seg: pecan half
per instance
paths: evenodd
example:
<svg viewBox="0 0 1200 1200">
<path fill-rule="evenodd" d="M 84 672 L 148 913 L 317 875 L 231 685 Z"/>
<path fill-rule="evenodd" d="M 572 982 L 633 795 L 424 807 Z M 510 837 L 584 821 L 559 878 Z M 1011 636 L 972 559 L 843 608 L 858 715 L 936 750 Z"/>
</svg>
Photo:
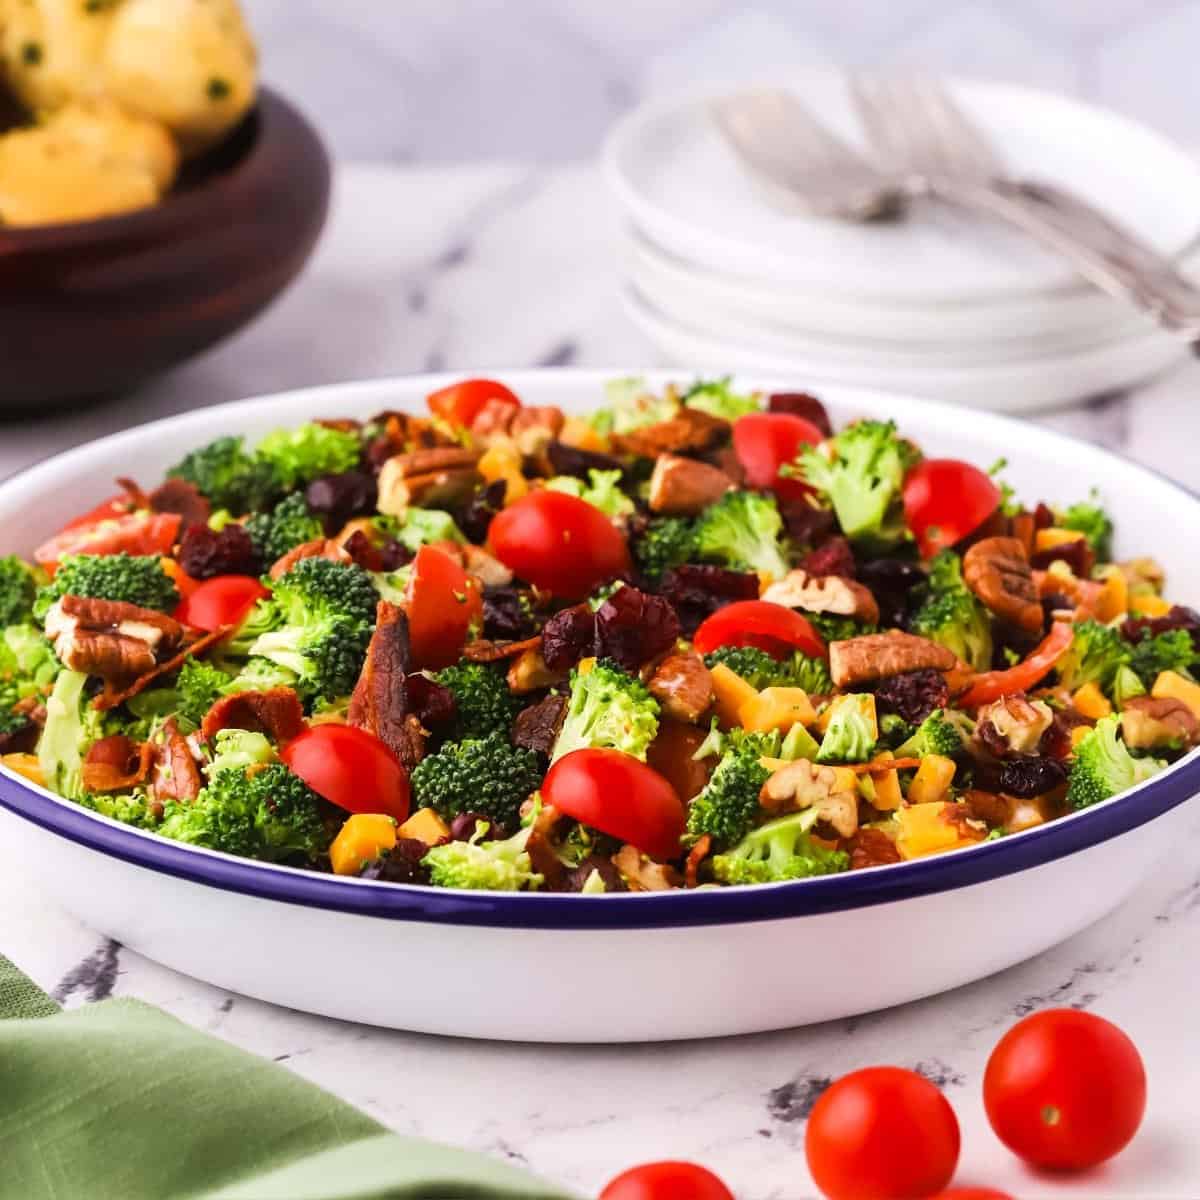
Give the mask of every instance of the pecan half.
<svg viewBox="0 0 1200 1200">
<path fill-rule="evenodd" d="M 514 745 L 548 755 L 552 752 L 564 719 L 568 701 L 566 696 L 552 692 L 540 701 L 521 710 L 513 721 L 512 740 Z"/>
<path fill-rule="evenodd" d="M 169 655 L 183 638 L 183 628 L 179 623 L 161 613 L 126 603 L 65 595 L 51 607 L 45 618 L 45 631 L 60 661 L 68 668 L 109 680 L 128 679 L 153 669 L 158 664 L 160 652 Z"/>
<path fill-rule="evenodd" d="M 1176 699 L 1141 696 L 1127 701 L 1123 707 L 1120 720 L 1123 739 L 1132 749 L 1175 748 L 1182 749 L 1196 745 L 1200 738 L 1200 722 L 1184 703 Z"/>
<path fill-rule="evenodd" d="M 620 873 L 630 892 L 664 891 L 679 887 L 683 881 L 678 873 L 672 866 L 660 863 L 646 857 L 633 845 L 625 844 L 612 858 L 612 863 Z"/>
<path fill-rule="evenodd" d="M 976 714 L 976 739 L 1002 758 L 1006 753 L 1029 754 L 1037 753 L 1043 735 L 1053 722 L 1054 715 L 1049 705 L 1040 700 L 1030 700 L 1022 694 L 1013 694 L 981 707 Z"/>
<path fill-rule="evenodd" d="M 688 516 L 697 514 L 716 501 L 734 485 L 728 475 L 717 467 L 696 460 L 665 453 L 656 460 L 649 486 L 649 506 L 653 512 L 671 515 Z"/>
<path fill-rule="evenodd" d="M 791 608 L 817 613 L 828 613 L 850 616 L 867 623 L 877 623 L 880 614 L 877 602 L 869 589 L 855 580 L 839 575 L 810 575 L 805 570 L 797 568 L 790 571 L 784 578 L 773 583 L 763 592 L 761 599 Z"/>
<path fill-rule="evenodd" d="M 150 787 L 154 799 L 160 803 L 167 799 L 190 803 L 198 796 L 202 786 L 201 776 L 187 740 L 179 730 L 174 717 L 170 717 L 164 723 L 159 735 L 160 741 L 155 747 L 155 762 Z"/>
<path fill-rule="evenodd" d="M 480 546 L 469 543 L 462 548 L 463 564 L 466 570 L 478 578 L 485 587 L 505 587 L 512 583 L 514 573 L 498 559 Z"/>
<path fill-rule="evenodd" d="M 305 728 L 304 711 L 296 694 L 291 688 L 279 687 L 261 691 L 246 691 L 223 697 L 215 702 L 203 719 L 200 731 L 203 741 L 211 742 L 219 731 L 227 727 L 262 733 L 275 742 L 281 744 L 298 736 Z"/>
<path fill-rule="evenodd" d="M 414 767 L 424 755 L 426 736 L 420 720 L 410 705 L 406 678 L 411 656 L 407 616 L 399 606 L 380 600 L 377 611 L 377 625 L 369 644 L 364 668 L 352 697 L 347 716 L 350 725 L 365 729 L 381 739 L 397 756 L 407 769 Z"/>
<path fill-rule="evenodd" d="M 667 420 L 612 437 L 613 446 L 619 451 L 644 457 L 655 458 L 664 453 L 695 454 L 714 448 L 728 436 L 730 428 L 729 423 L 699 410 L 684 407 L 680 409 L 677 415 Z"/>
<path fill-rule="evenodd" d="M 856 791 L 838 790 L 839 776 L 834 768 L 800 759 L 773 773 L 763 785 L 759 800 L 763 807 L 776 814 L 815 808 L 819 819 L 827 822 L 843 837 L 852 837 L 858 829 L 858 800 Z"/>
<path fill-rule="evenodd" d="M 1031 634 L 1041 633 L 1044 616 L 1025 547 L 1021 541 L 1012 537 L 989 537 L 978 541 L 967 550 L 963 560 L 963 578 L 969 588 L 989 610 L 1010 621 Z"/>
<path fill-rule="evenodd" d="M 542 642 L 541 634 L 518 641 L 497 641 L 481 638 L 468 642 L 464 648 L 463 655 L 469 662 L 490 663 L 517 657 L 528 650 L 540 647 Z"/>
<path fill-rule="evenodd" d="M 564 670 L 554 670 L 548 667 L 541 651 L 539 638 L 534 646 L 529 647 L 511 659 L 506 679 L 510 691 L 516 694 L 524 694 L 565 682 L 568 672 Z"/>
<path fill-rule="evenodd" d="M 666 715 L 688 723 L 695 723 L 709 710 L 714 698 L 712 677 L 702 658 L 696 653 L 671 653 L 657 667 L 647 685 L 652 695 L 659 700 Z"/>
<path fill-rule="evenodd" d="M 886 633 L 868 635 L 831 643 L 829 647 L 831 677 L 836 686 L 840 688 L 913 671 L 931 669 L 941 672 L 951 672 L 959 665 L 956 656 L 949 650 L 927 639 L 909 633 L 893 630 Z"/>
<path fill-rule="evenodd" d="M 477 465 L 482 453 L 477 449 L 455 446 L 424 449 L 393 456 L 384 463 L 378 479 L 378 508 L 380 512 L 402 517 L 409 506 L 415 505 L 450 509 L 470 498 L 481 480 Z"/>
</svg>

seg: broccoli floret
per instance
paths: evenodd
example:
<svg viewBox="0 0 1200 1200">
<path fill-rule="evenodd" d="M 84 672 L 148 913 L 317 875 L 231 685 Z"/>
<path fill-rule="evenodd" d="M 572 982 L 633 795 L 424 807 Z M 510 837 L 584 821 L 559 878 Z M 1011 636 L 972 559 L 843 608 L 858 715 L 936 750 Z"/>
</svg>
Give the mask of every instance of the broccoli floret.
<svg viewBox="0 0 1200 1200">
<path fill-rule="evenodd" d="M 159 556 L 132 556 L 122 552 L 109 555 L 69 555 L 62 559 L 52 581 L 37 592 L 34 607 L 35 616 L 42 621 L 52 605 L 65 595 L 125 602 L 147 609 L 169 612 L 179 603 L 179 594 L 171 577 L 164 570 Z"/>
<path fill-rule="evenodd" d="M 1099 504 L 1097 495 L 1094 491 L 1088 501 L 1075 503 L 1065 510 L 1056 514 L 1056 520 L 1060 527 L 1083 533 L 1098 561 L 1109 561 L 1111 557 L 1111 547 L 1113 531 L 1113 522 L 1104 508 Z"/>
<path fill-rule="evenodd" d="M 833 700 L 832 712 L 815 761 L 819 763 L 852 763 L 869 761 L 876 743 L 876 732 L 871 719 L 872 697 L 861 694 L 848 694 Z"/>
<path fill-rule="evenodd" d="M 181 668 L 175 688 L 178 715 L 192 727 L 199 727 L 208 711 L 228 687 L 231 681 L 229 675 L 207 662 L 189 656 Z"/>
<path fill-rule="evenodd" d="M 993 649 L 991 624 L 987 611 L 965 585 L 962 578 L 961 559 L 951 551 L 944 551 L 932 559 L 929 578 L 924 587 L 924 598 L 910 625 L 911 631 L 948 648 L 977 672 L 990 669 Z"/>
<path fill-rule="evenodd" d="M 374 624 L 378 595 L 369 576 L 363 569 L 352 563 L 342 563 L 319 557 L 312 557 L 298 562 L 274 584 L 273 599 L 287 622 L 315 612 L 334 614 L 369 625 Z"/>
<path fill-rule="evenodd" d="M 259 657 L 251 657 L 228 685 L 227 690 L 230 694 L 248 691 L 267 691 L 278 687 L 297 688 L 297 673 L 265 658 Z M 313 712 L 324 702 L 330 702 L 337 697 L 315 696 L 312 700 Z"/>
<path fill-rule="evenodd" d="M 877 626 L 857 620 L 853 617 L 830 613 L 819 613 L 807 612 L 802 614 L 826 643 L 848 640 L 876 632 Z"/>
<path fill-rule="evenodd" d="M 519 826 L 519 808 L 540 783 L 541 775 L 536 753 L 512 745 L 505 734 L 494 732 L 485 737 L 447 743 L 435 754 L 423 758 L 411 772 L 411 782 L 414 798 L 419 807 L 433 807 L 443 816 L 452 817 L 467 811 L 481 813 L 500 827 L 511 830 Z"/>
<path fill-rule="evenodd" d="M 283 764 L 273 763 L 253 769 L 229 768 L 218 770 L 192 802 L 166 804 L 158 833 L 172 839 L 237 855 L 270 861 L 281 861 L 300 857 L 313 862 L 326 853 L 333 836 L 323 811 L 321 798 Z"/>
<path fill-rule="evenodd" d="M 703 411 L 712 416 L 732 423 L 745 414 L 760 411 L 761 405 L 757 394 L 737 394 L 731 389 L 732 377 L 726 376 L 711 380 L 698 380 L 683 394 L 683 402 L 685 406 Z"/>
<path fill-rule="evenodd" d="M 37 587 L 32 569 L 15 555 L 0 557 L 0 628 L 30 621 Z"/>
<path fill-rule="evenodd" d="M 1131 666 L 1122 664 L 1118 669 L 1113 678 L 1111 686 L 1111 696 L 1114 704 L 1119 708 L 1123 708 L 1128 700 L 1146 694 L 1146 686 Z"/>
<path fill-rule="evenodd" d="M 773 757 L 758 735 L 746 735 L 729 743 L 706 786 L 693 800 L 688 808 L 687 835 L 692 842 L 707 833 L 718 848 L 730 846 L 741 840 L 763 814 L 758 796 L 769 775 L 768 769 L 760 763 L 760 757 Z"/>
<path fill-rule="evenodd" d="M 246 451 L 241 437 L 221 437 L 189 454 L 166 474 L 184 479 L 193 484 L 209 499 L 215 509 L 241 514 L 265 508 L 282 489 L 280 481 L 269 462 L 255 458 Z"/>
<path fill-rule="evenodd" d="M 833 508 L 843 533 L 849 538 L 891 542 L 903 535 L 903 525 L 896 508 L 905 473 L 919 458 L 911 444 L 900 438 L 893 421 L 862 420 L 847 427 L 822 447 L 803 447 L 793 471 L 818 490 Z"/>
<path fill-rule="evenodd" d="M 1109 689 L 1119 668 L 1130 662 L 1130 648 L 1116 630 L 1089 619 L 1075 625 L 1071 645 L 1056 665 L 1061 683 L 1072 691 L 1090 682 L 1094 682 L 1105 691 Z"/>
<path fill-rule="evenodd" d="M 31 624 L 20 624 L 7 627 L 0 634 L 0 682 L 14 692 L 17 699 L 41 693 L 52 684 L 61 668 L 50 643 L 39 628 Z"/>
<path fill-rule="evenodd" d="M 780 660 L 755 647 L 736 647 L 724 646 L 705 655 L 705 663 L 709 668 L 722 663 L 758 690 L 771 686 L 800 687 L 808 693 L 821 695 L 831 693 L 834 689 L 827 665 L 823 660 L 807 656 L 796 650 L 791 657 Z"/>
<path fill-rule="evenodd" d="M 894 750 L 896 757 L 923 757 L 930 755 L 953 757 L 962 751 L 964 743 L 959 727 L 947 720 L 944 710 L 936 709 L 925 719 L 911 736 Z"/>
<path fill-rule="evenodd" d="M 879 718 L 879 746 L 893 750 L 912 736 L 915 732 L 915 727 L 895 713 L 886 713 Z"/>
<path fill-rule="evenodd" d="M 293 430 L 278 430 L 266 435 L 255 450 L 257 459 L 268 464 L 285 490 L 291 490 L 321 476 L 345 473 L 359 464 L 362 449 L 359 437 L 353 433 L 344 432 L 309 422 Z"/>
<path fill-rule="evenodd" d="M 569 700 L 564 722 L 554 747 L 552 762 L 577 749 L 588 748 L 609 748 L 616 749 L 645 761 L 649 745 L 656 735 L 658 728 L 659 705 L 641 681 L 621 670 L 616 664 L 603 660 L 593 663 L 591 670 L 572 672 Z"/>
<path fill-rule="evenodd" d="M 448 888 L 499 891 L 535 890 L 543 881 L 543 876 L 534 871 L 526 846 L 531 835 L 532 827 L 525 828 L 505 841 L 483 841 L 489 827 L 487 822 L 479 822 L 475 836 L 469 841 L 453 841 L 431 848 L 422 860 L 434 885 Z"/>
<path fill-rule="evenodd" d="M 1114 714 L 1101 719 L 1076 747 L 1068 785 L 1067 802 L 1072 808 L 1081 809 L 1112 797 L 1155 775 L 1166 766 L 1166 762 L 1151 758 L 1135 758 L 1118 736 L 1120 718 Z"/>
<path fill-rule="evenodd" d="M 476 663 L 464 659 L 457 664 L 443 669 L 434 676 L 435 680 L 453 693 L 456 707 L 456 717 L 450 737 L 454 740 L 485 737 L 494 732 L 503 734 L 507 740 L 514 719 L 521 706 L 521 700 L 509 690 L 504 671 L 491 664 Z"/>
<path fill-rule="evenodd" d="M 679 406 L 676 400 L 656 396 L 648 390 L 645 380 L 640 377 L 629 377 L 609 381 L 605 388 L 606 406 L 593 412 L 588 420 L 597 431 L 606 435 L 611 433 L 624 434 L 646 426 L 669 420 L 677 414 Z"/>
<path fill-rule="evenodd" d="M 276 761 L 277 754 L 269 739 L 261 732 L 235 728 L 226 728 L 217 731 L 212 761 L 204 767 L 204 774 L 211 780 L 222 770 L 232 769 L 241 771 L 250 766 L 267 764 Z"/>
<path fill-rule="evenodd" d="M 84 795 L 81 773 L 84 752 L 92 739 L 84 710 L 87 700 L 84 690 L 87 680 L 86 673 L 64 670 L 59 673 L 52 692 L 46 702 L 46 720 L 38 745 L 38 759 L 47 786 L 62 795 L 75 800 Z"/>
<path fill-rule="evenodd" d="M 545 487 L 578 497 L 598 508 L 606 515 L 613 519 L 634 512 L 634 502 L 620 487 L 623 473 L 620 469 L 606 470 L 589 469 L 587 483 L 577 477 L 568 475 L 553 477 L 546 482 Z"/>
<path fill-rule="evenodd" d="M 643 533 L 633 541 L 632 549 L 635 560 L 641 572 L 648 580 L 657 581 L 666 570 L 696 559 L 699 555 L 695 522 L 684 517 L 661 517 L 652 519 Z"/>
<path fill-rule="evenodd" d="M 257 602 L 234 631 L 222 640 L 216 649 L 222 665 L 237 664 L 249 656 L 251 648 L 260 637 L 278 627 L 281 622 L 281 615 L 278 608 L 269 596 Z M 238 666 L 234 665 L 229 668 L 235 671 Z"/>
<path fill-rule="evenodd" d="M 415 508 L 407 509 L 403 520 L 396 525 L 392 535 L 414 553 L 423 545 L 439 541 L 462 542 L 467 541 L 450 513 L 440 510 Z"/>
<path fill-rule="evenodd" d="M 727 884 L 760 884 L 829 874 L 847 870 L 850 858 L 845 852 L 826 848 L 813 841 L 810 832 L 817 819 L 817 811 L 810 809 L 773 820 L 750 832 L 727 853 L 715 856 L 712 861 L 713 874 L 719 882 Z"/>
<path fill-rule="evenodd" d="M 270 510 L 253 514 L 243 524 L 265 562 L 274 562 L 296 547 L 324 536 L 324 528 L 320 519 L 311 513 L 303 493 L 297 492 L 286 497 Z"/>
<path fill-rule="evenodd" d="M 1151 686 L 1160 672 L 1168 670 L 1187 675 L 1198 657 L 1189 631 L 1182 629 L 1168 631 L 1154 636 L 1145 636 L 1133 646 L 1129 659 L 1129 665 L 1144 684 Z"/>
<path fill-rule="evenodd" d="M 159 818 L 156 809 L 150 808 L 147 796 L 141 793 L 110 794 L 105 792 L 78 796 L 77 801 L 81 806 L 117 821 L 140 828 L 153 829 L 157 827 Z"/>
<path fill-rule="evenodd" d="M 760 572 L 781 579 L 788 572 L 788 565 L 781 546 L 782 520 L 773 497 L 749 491 L 735 490 L 727 493 L 701 515 L 696 524 L 697 550 L 702 557 L 716 559 L 731 567 Z"/>
</svg>

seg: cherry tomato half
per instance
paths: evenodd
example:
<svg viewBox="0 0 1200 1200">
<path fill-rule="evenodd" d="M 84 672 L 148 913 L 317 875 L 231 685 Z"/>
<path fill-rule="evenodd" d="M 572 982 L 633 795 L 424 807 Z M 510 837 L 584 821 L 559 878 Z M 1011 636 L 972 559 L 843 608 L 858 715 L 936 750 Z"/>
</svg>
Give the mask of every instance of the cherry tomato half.
<svg viewBox="0 0 1200 1200">
<path fill-rule="evenodd" d="M 225 575 L 206 580 L 198 584 L 181 600 L 174 613 L 175 619 L 183 624 L 211 632 L 226 626 L 237 626 L 259 600 L 269 595 L 269 591 L 254 577 L 239 575 Z"/>
<path fill-rule="evenodd" d="M 1142 1121 L 1146 1100 L 1146 1080 L 1143 1062 L 1131 1039 L 1114 1024 L 1091 1013 L 1069 1009 L 1041 1011 L 1022 1020 L 1004 1035 L 989 1058 L 983 1084 L 985 1106 L 992 1128 L 1008 1148 L 1023 1159 L 1039 1167 L 1077 1170 L 1091 1167 L 1114 1156 L 1130 1142 Z"/>
<path fill-rule="evenodd" d="M 88 512 L 74 518 L 65 524 L 60 532 L 65 532 L 73 529 L 97 524 L 102 521 L 109 520 L 128 515 L 135 510 L 135 504 L 128 493 L 122 492 L 102 502 Z"/>
<path fill-rule="evenodd" d="M 601 583 L 630 572 L 631 564 L 627 544 L 622 534 L 598 508 L 577 497 L 552 490 L 535 491 L 502 510 L 492 521 L 487 535 L 494 554 L 519 577 L 563 599 L 581 599 Z"/>
<path fill-rule="evenodd" d="M 961 540 L 980 526 L 998 507 L 1002 498 L 1000 490 L 987 474 L 969 463 L 953 459 L 925 459 L 912 469 L 906 477 L 903 489 L 903 501 L 906 523 L 916 538 L 922 556 L 929 557 Z"/>
<path fill-rule="evenodd" d="M 489 401 L 498 400 L 516 407 L 522 406 L 519 397 L 502 383 L 485 378 L 465 380 L 431 393 L 426 400 L 431 412 L 455 425 L 468 427 L 477 415 Z"/>
<path fill-rule="evenodd" d="M 683 803 L 668 780 L 638 759 L 614 749 L 582 749 L 568 753 L 551 766 L 542 783 L 542 794 L 546 803 L 586 825 L 636 846 L 641 852 L 664 860 L 679 856 L 686 821 Z"/>
<path fill-rule="evenodd" d="M 1008 695 L 1029 690 L 1044 678 L 1068 649 L 1073 639 L 1073 628 L 1068 621 L 1055 621 L 1048 635 L 1023 661 L 1014 667 L 982 673 L 975 676 L 967 690 L 955 701 L 960 707 L 973 708 Z"/>
<path fill-rule="evenodd" d="M 895 1067 L 872 1067 L 845 1075 L 824 1092 L 813 1108 L 806 1131 L 805 1149 L 809 1168 L 818 1189 L 831 1200 L 903 1200 L 932 1195 L 948 1186 L 957 1164 L 961 1137 L 953 1109 L 936 1086 L 914 1072 Z"/>
<path fill-rule="evenodd" d="M 421 669 L 440 670 L 458 661 L 472 625 L 482 621 L 482 598 L 478 581 L 448 554 L 434 546 L 420 547 L 413 560 L 406 595 L 411 650 L 415 665 Z"/>
<path fill-rule="evenodd" d="M 750 646 L 763 650 L 777 658 L 788 657 L 796 648 L 809 657 L 824 657 L 827 652 L 824 642 L 808 620 L 795 611 L 779 604 L 760 600 L 745 600 L 727 605 L 711 615 L 700 625 L 693 638 L 694 650 L 703 655 L 723 646 Z"/>
<path fill-rule="evenodd" d="M 145 510 L 105 518 L 94 524 L 72 524 L 37 548 L 34 553 L 35 562 L 48 566 L 71 554 L 107 555 L 124 551 L 132 555 L 164 554 L 170 550 L 178 537 L 182 517 L 175 513 L 156 513 Z"/>
<path fill-rule="evenodd" d="M 680 1161 L 662 1161 L 634 1167 L 613 1179 L 601 1192 L 599 1200 L 734 1200 L 733 1194 L 717 1176 L 707 1169 L 696 1164 Z"/>
<path fill-rule="evenodd" d="M 771 489 L 783 498 L 798 498 L 814 490 L 802 480 L 779 474 L 781 467 L 794 461 L 802 445 L 816 445 L 823 440 L 822 432 L 815 424 L 797 415 L 779 412 L 761 412 L 744 415 L 735 422 L 733 428 L 733 443 L 737 458 L 745 471 L 748 484 L 755 488 Z"/>
<path fill-rule="evenodd" d="M 348 812 L 390 815 L 400 822 L 407 819 L 410 809 L 410 786 L 407 772 L 391 750 L 379 739 L 363 729 L 340 724 L 320 724 L 309 728 L 284 746 L 280 752 L 281 760 L 311 788 L 327 800 Z"/>
</svg>

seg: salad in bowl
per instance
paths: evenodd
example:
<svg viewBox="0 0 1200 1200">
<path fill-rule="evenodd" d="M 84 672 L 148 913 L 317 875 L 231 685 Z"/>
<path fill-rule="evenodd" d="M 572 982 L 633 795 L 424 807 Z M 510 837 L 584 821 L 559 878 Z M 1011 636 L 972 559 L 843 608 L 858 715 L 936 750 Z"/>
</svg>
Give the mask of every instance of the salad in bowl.
<svg viewBox="0 0 1200 1200">
<path fill-rule="evenodd" d="M 1058 509 L 1006 487 L 1001 464 L 928 457 L 893 421 L 871 417 L 833 428 L 821 402 L 805 393 L 740 393 L 725 379 L 653 388 L 636 378 L 613 381 L 586 416 L 527 402 L 501 382 L 474 378 L 433 391 L 426 416 L 388 410 L 364 421 L 334 414 L 253 440 L 231 435 L 186 448 L 162 481 L 118 479 L 118 491 L 24 557 L 0 558 L 0 764 L 88 809 L 175 842 L 318 872 L 451 889 L 602 894 L 757 885 L 860 870 L 954 851 L 1024 831 L 1109 799 L 1158 773 L 1200 741 L 1200 685 L 1190 675 L 1200 647 L 1200 614 L 1165 598 L 1163 570 L 1150 558 L 1112 561 L 1112 522 L 1095 494 Z"/>
</svg>

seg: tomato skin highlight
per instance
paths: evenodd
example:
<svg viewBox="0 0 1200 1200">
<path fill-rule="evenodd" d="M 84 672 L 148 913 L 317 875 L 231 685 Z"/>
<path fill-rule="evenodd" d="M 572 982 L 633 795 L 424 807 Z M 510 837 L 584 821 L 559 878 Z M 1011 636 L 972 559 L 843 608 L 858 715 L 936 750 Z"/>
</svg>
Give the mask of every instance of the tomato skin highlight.
<svg viewBox="0 0 1200 1200">
<path fill-rule="evenodd" d="M 411 650 L 415 665 L 422 669 L 438 670 L 458 662 L 472 625 L 482 623 L 482 597 L 478 581 L 447 553 L 434 546 L 427 545 L 420 548 L 413 560 L 406 595 L 406 602 Z"/>
<path fill-rule="evenodd" d="M 735 1200 L 734 1195 L 714 1173 L 696 1164 L 682 1161 L 663 1161 L 642 1165 L 629 1169 L 609 1182 L 600 1194 L 599 1200 Z"/>
<path fill-rule="evenodd" d="M 983 1084 L 985 1108 L 992 1128 L 1003 1143 L 1026 1162 L 1045 1169 L 1083 1170 L 1114 1157 L 1132 1140 L 1142 1122 L 1146 1101 L 1146 1076 L 1141 1056 L 1128 1036 L 1114 1024 L 1091 1013 L 1070 1009 L 1051 1009 L 1028 1016 L 1006 1033 L 989 1057 Z"/>
<path fill-rule="evenodd" d="M 684 805 L 669 781 L 652 768 L 630 755 L 614 749 L 581 749 L 566 754 L 551 766 L 540 788 L 546 803 L 585 824 L 631 844 L 644 853 L 664 860 L 678 857 L 686 824 Z"/>
<path fill-rule="evenodd" d="M 953 545 L 977 529 L 1001 505 L 1001 491 L 989 476 L 970 463 L 954 459 L 924 459 L 907 474 L 903 489 L 903 501 L 906 523 L 916 537 L 922 557 L 931 557 L 940 550 Z"/>
<path fill-rule="evenodd" d="M 818 1188 L 830 1200 L 915 1200 L 933 1195 L 950 1184 L 958 1160 L 960 1141 L 958 1122 L 948 1101 L 932 1083 L 912 1071 L 887 1066 L 862 1069 L 841 1078 L 829 1087 L 815 1104 L 806 1129 L 805 1149 L 809 1169 Z"/>
<path fill-rule="evenodd" d="M 492 520 L 487 537 L 493 553 L 519 577 L 560 598 L 576 600 L 585 597 L 600 584 L 629 573 L 633 569 L 625 537 L 599 509 L 580 498 L 552 490 L 535 491 L 503 509 Z"/>
<path fill-rule="evenodd" d="M 427 404 L 432 413 L 457 426 L 469 427 L 476 416 L 490 401 L 497 400 L 517 408 L 521 407 L 521 401 L 513 391 L 500 382 L 485 378 L 472 378 L 440 389 L 427 396 Z"/>
<path fill-rule="evenodd" d="M 755 488 L 768 489 L 785 498 L 799 498 L 813 491 L 812 487 L 801 480 L 780 474 L 781 467 L 794 461 L 802 445 L 818 445 L 823 439 L 822 431 L 813 423 L 797 415 L 786 413 L 761 412 L 745 414 L 734 423 L 732 436 L 736 455 L 745 472 L 748 485 Z"/>
<path fill-rule="evenodd" d="M 693 637 L 693 647 L 699 654 L 706 654 L 723 646 L 750 646 L 761 649 L 779 659 L 785 658 L 797 649 L 809 657 L 826 657 L 827 649 L 824 642 L 808 620 L 797 612 L 782 605 L 760 600 L 745 600 L 726 605 L 704 620 Z"/>
<path fill-rule="evenodd" d="M 269 591 L 255 577 L 238 575 L 217 576 L 194 585 L 186 592 L 173 614 L 176 620 L 185 625 L 211 632 L 226 626 L 237 626 L 259 600 L 269 596 Z"/>
<path fill-rule="evenodd" d="M 34 550 L 34 560 L 43 566 L 52 567 L 63 557 L 73 554 L 107 555 L 122 552 L 138 556 L 165 554 L 171 550 L 178 536 L 182 519 L 178 513 L 153 513 L 145 509 L 103 519 L 95 523 L 74 522 Z"/>
<path fill-rule="evenodd" d="M 1048 635 L 1022 662 L 1011 668 L 987 672 L 975 676 L 968 688 L 955 702 L 960 707 L 977 707 L 1002 697 L 1031 689 L 1046 676 L 1071 645 L 1073 634 L 1071 623 L 1057 620 Z"/>
<path fill-rule="evenodd" d="M 281 748 L 280 757 L 284 764 L 326 800 L 348 812 L 390 815 L 401 823 L 408 817 L 410 809 L 410 785 L 406 770 L 388 747 L 379 739 L 367 731 L 347 725 L 324 724 L 311 727 Z"/>
</svg>

